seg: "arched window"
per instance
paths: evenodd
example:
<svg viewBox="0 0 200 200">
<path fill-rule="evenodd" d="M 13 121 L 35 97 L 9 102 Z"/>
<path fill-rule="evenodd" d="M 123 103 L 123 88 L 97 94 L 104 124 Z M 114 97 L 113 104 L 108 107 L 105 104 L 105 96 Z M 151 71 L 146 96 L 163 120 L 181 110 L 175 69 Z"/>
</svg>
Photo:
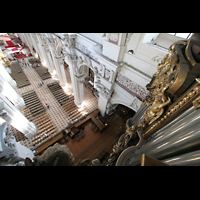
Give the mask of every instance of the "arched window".
<svg viewBox="0 0 200 200">
<path fill-rule="evenodd" d="M 191 37 L 192 33 L 167 33 L 171 35 L 180 37 L 185 39 L 189 39 Z"/>
<path fill-rule="evenodd" d="M 172 44 L 179 40 L 184 40 L 184 39 L 188 40 L 192 35 L 192 33 L 161 33 L 154 39 L 156 40 L 151 41 L 151 43 L 153 46 L 164 50 L 165 48 L 167 51 L 170 46 Z"/>
</svg>

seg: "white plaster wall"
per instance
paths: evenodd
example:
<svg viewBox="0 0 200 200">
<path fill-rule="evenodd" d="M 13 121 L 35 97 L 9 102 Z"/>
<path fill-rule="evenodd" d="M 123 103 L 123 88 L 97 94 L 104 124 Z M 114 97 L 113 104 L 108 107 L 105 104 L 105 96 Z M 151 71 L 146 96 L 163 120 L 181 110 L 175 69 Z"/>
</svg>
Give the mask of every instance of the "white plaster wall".
<svg viewBox="0 0 200 200">
<path fill-rule="evenodd" d="M 124 51 L 123 49 L 121 50 L 120 46 L 110 43 L 104 39 L 107 39 L 104 37 L 102 37 L 103 33 L 80 33 L 80 35 L 84 36 L 83 38 L 79 37 L 78 36 L 77 41 L 82 43 L 86 45 L 88 42 L 86 38 L 84 42 L 84 37 L 88 38 L 92 40 L 90 45 L 89 48 L 93 45 L 92 42 L 97 42 L 103 45 L 103 50 L 102 54 L 115 61 L 121 60 L 146 74 L 150 76 L 152 76 L 157 70 L 158 61 L 159 61 L 166 55 L 166 51 L 159 49 L 149 45 L 148 43 L 152 40 L 156 40 L 160 35 L 159 33 L 133 33 L 130 38 L 126 45 Z M 134 50 L 134 54 L 130 55 L 127 50 L 132 50 L 130 49 Z M 154 59 L 155 57 L 160 59 Z"/>
<path fill-rule="evenodd" d="M 144 88 L 145 88 L 146 85 L 150 82 L 151 78 L 146 76 L 135 70 L 131 67 L 126 65 L 123 65 L 121 68 L 120 73 L 128 78 L 138 84 Z"/>
<path fill-rule="evenodd" d="M 94 41 L 101 44 L 102 45 L 103 45 L 104 37 L 102 37 L 104 33 L 78 33 L 80 34 L 87 37 L 88 38 L 89 38 Z"/>
<path fill-rule="evenodd" d="M 123 61 L 129 65 L 130 65 L 148 75 L 151 76 L 157 71 L 157 66 L 160 60 L 166 55 L 166 51 L 163 51 L 148 44 L 152 39 L 156 39 L 158 37 L 159 33 L 133 33 L 126 47 L 126 52 L 125 50 Z M 134 52 L 133 54 L 129 54 L 127 50 L 133 50 Z M 157 58 L 157 60 L 155 59 L 153 58 Z"/>
</svg>

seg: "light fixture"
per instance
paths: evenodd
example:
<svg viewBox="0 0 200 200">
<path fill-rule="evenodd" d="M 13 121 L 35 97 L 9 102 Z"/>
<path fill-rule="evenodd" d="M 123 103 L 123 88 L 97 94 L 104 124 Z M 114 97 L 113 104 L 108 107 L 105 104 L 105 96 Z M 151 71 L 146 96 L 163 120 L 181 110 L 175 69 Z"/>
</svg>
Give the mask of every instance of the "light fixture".
<svg viewBox="0 0 200 200">
<path fill-rule="evenodd" d="M 128 52 L 129 54 L 133 54 L 135 52 L 133 50 L 129 50 Z"/>
</svg>

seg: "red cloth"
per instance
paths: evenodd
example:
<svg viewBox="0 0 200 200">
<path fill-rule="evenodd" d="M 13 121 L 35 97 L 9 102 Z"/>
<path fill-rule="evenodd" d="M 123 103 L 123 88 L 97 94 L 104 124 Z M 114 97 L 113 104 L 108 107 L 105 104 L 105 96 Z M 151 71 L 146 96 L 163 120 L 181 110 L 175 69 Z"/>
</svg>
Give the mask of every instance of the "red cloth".
<svg viewBox="0 0 200 200">
<path fill-rule="evenodd" d="M 24 53 L 22 51 L 26 46 L 25 45 L 21 48 L 20 53 Z"/>
<path fill-rule="evenodd" d="M 5 42 L 9 45 L 7 46 L 13 46 L 14 45 L 12 41 L 7 41 Z"/>
<path fill-rule="evenodd" d="M 19 49 L 17 48 L 13 48 L 12 51 L 17 51 Z"/>
<path fill-rule="evenodd" d="M 25 55 L 21 55 L 14 57 L 17 59 L 22 58 L 27 56 Z"/>
<path fill-rule="evenodd" d="M 5 46 L 6 49 L 9 48 L 19 47 L 19 45 L 13 45 L 9 46 Z"/>
</svg>

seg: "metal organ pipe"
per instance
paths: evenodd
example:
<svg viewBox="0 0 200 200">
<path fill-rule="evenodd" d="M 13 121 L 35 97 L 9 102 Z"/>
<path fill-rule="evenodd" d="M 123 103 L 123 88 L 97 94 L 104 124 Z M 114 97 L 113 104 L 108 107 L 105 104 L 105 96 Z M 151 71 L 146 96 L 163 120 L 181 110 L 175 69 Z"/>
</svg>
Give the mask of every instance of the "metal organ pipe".
<svg viewBox="0 0 200 200">
<path fill-rule="evenodd" d="M 163 160 L 160 161 L 163 162 L 171 166 L 200 166 L 200 150 L 196 150 L 198 151 L 195 151 L 188 153 L 173 157 Z"/>
<path fill-rule="evenodd" d="M 180 116 L 180 118 L 174 120 L 170 123 L 165 126 L 164 128 L 159 130 L 151 136 L 153 137 L 146 141 L 149 141 L 154 140 L 154 143 L 161 142 L 164 140 L 166 140 L 176 135 L 186 128 L 192 127 L 194 125 L 199 122 L 200 118 L 200 110 L 197 114 L 196 110 L 193 109 L 195 108 L 192 108 L 184 112 L 182 116 Z M 148 142 L 147 145 L 148 147 Z"/>
<path fill-rule="evenodd" d="M 195 111 L 194 108 L 194 106 L 192 106 L 192 107 L 188 109 L 173 120 L 169 123 L 160 129 L 154 134 L 151 136 L 155 136 L 154 137 L 159 135 L 159 133 L 163 132 L 165 130 L 169 127 L 178 122 L 185 117 Z M 150 136 L 149 139 L 151 138 Z"/>
<path fill-rule="evenodd" d="M 148 139 L 146 144 L 145 144 L 134 152 L 130 154 L 130 156 L 126 163 L 126 165 L 140 165 L 141 159 L 141 155 L 144 154 L 144 153 L 157 159 L 164 159 L 168 157 L 183 153 L 186 149 L 195 147 L 196 146 L 200 143 L 200 109 L 194 110 L 194 108 L 192 107 L 184 112 L 183 114 L 178 117 L 169 124 L 164 127 L 152 135 L 152 136 L 149 140 Z"/>
</svg>

